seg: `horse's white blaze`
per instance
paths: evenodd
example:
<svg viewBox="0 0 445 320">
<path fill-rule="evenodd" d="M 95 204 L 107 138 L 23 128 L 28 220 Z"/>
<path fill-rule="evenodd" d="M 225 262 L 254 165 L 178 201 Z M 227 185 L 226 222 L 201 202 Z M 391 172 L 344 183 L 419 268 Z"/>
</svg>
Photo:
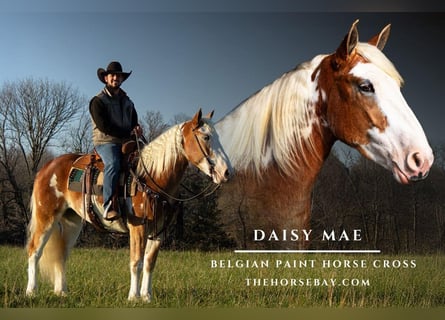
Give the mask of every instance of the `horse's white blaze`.
<svg viewBox="0 0 445 320">
<path fill-rule="evenodd" d="M 209 123 L 205 123 L 199 130 L 203 135 L 207 135 L 210 140 L 210 152 L 207 156 L 211 162 L 210 164 L 206 157 L 203 157 L 197 165 L 197 166 L 202 172 L 211 177 L 214 183 L 219 184 L 228 180 L 226 172 L 232 172 L 230 162 L 220 142 L 217 134 L 213 127 Z M 200 142 L 202 148 L 204 142 Z M 206 155 L 203 148 L 203 156 Z M 213 167 L 213 172 L 211 169 L 211 164 Z"/>
<path fill-rule="evenodd" d="M 223 148 L 219 140 L 212 137 L 211 143 L 211 147 L 213 151 L 213 157 L 210 159 L 215 162 L 213 181 L 218 184 L 228 180 L 227 171 L 230 175 L 233 171 L 231 164 L 228 157 Z M 214 136 L 216 133 L 214 131 Z"/>
<path fill-rule="evenodd" d="M 350 71 L 353 75 L 362 79 L 367 79 L 373 84 L 375 92 L 374 97 L 376 104 L 380 109 L 381 113 L 386 117 L 387 123 L 387 127 L 382 131 L 376 127 L 371 128 L 368 132 L 369 144 L 360 146 L 369 158 L 391 171 L 399 182 L 404 182 L 412 176 L 416 176 L 425 168 L 429 168 L 433 161 L 433 153 L 422 128 L 419 122 L 413 112 L 408 105 L 400 91 L 400 88 L 396 80 L 385 73 L 375 65 L 370 63 L 359 63 Z M 410 157 L 417 153 L 424 163 L 420 163 L 416 166 L 410 166 Z"/>
</svg>

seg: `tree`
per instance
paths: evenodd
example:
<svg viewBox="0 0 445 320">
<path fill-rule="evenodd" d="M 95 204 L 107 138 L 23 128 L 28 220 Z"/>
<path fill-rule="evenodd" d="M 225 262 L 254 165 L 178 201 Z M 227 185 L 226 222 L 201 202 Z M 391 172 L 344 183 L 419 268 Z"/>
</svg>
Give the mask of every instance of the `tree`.
<svg viewBox="0 0 445 320">
<path fill-rule="evenodd" d="M 217 191 L 212 181 L 206 176 L 193 167 L 189 166 L 181 184 L 179 198 L 186 199 L 198 195 L 204 191 L 200 196 L 194 199 L 181 203 L 176 224 L 176 232 L 170 232 L 169 236 L 164 246 L 171 248 L 189 250 L 192 249 L 197 249 L 205 251 L 226 249 L 235 247 L 235 243 L 227 234 L 223 229 L 221 213 L 217 207 Z"/>
<path fill-rule="evenodd" d="M 152 111 L 148 110 L 142 118 L 140 125 L 144 128 L 144 135 L 148 142 L 152 141 L 169 127 L 166 123 L 164 123 L 162 114 L 158 111 Z"/>
<path fill-rule="evenodd" d="M 362 241 L 353 243 L 353 249 L 379 249 L 386 253 L 417 252 L 432 252 L 445 250 L 445 188 L 445 175 L 444 166 L 440 152 L 441 148 L 435 148 L 436 161 L 432 167 L 428 179 L 409 185 L 401 185 L 395 181 L 390 172 L 371 161 L 361 157 L 352 158 L 346 154 L 341 155 L 341 162 L 333 152 L 326 161 L 315 185 L 312 210 L 311 226 L 314 230 L 313 234 L 319 235 L 324 230 L 361 229 Z M 311 244 L 313 248 L 343 249 L 347 243 L 341 242 L 327 243 L 314 238 Z"/>
<path fill-rule="evenodd" d="M 178 113 L 180 114 L 175 114 L 171 120 L 170 119 L 170 124 L 173 125 L 179 124 L 186 121 L 191 119 L 191 117 L 183 113 Z"/>
<path fill-rule="evenodd" d="M 50 142 L 58 133 L 64 129 L 66 124 L 73 119 L 84 102 L 84 99 L 79 95 L 78 91 L 65 83 L 57 83 L 46 80 L 35 80 L 31 78 L 24 80 L 5 84 L 0 93 L 0 100 L 3 110 L 7 110 L 8 114 L 4 114 L 7 125 L 11 133 L 10 139 L 20 150 L 28 171 L 28 175 L 34 176 L 37 171 L 42 158 Z"/>
<path fill-rule="evenodd" d="M 75 117 L 84 100 L 72 87 L 64 83 L 57 83 L 46 80 L 35 80 L 31 78 L 20 81 L 5 83 L 0 90 L 0 177 L 1 184 L 0 195 L 0 210 L 5 222 L 16 221 L 20 230 L 24 231 L 28 221 L 28 200 L 32 190 L 32 184 L 39 167 L 44 160 L 48 153 L 48 147 L 58 134 L 64 129 L 65 125 Z"/>
<path fill-rule="evenodd" d="M 90 116 L 86 108 L 83 108 L 79 120 L 69 127 L 68 134 L 63 137 L 62 140 L 61 147 L 64 152 L 75 153 L 87 153 L 93 151 L 92 134 L 92 128 Z"/>
</svg>

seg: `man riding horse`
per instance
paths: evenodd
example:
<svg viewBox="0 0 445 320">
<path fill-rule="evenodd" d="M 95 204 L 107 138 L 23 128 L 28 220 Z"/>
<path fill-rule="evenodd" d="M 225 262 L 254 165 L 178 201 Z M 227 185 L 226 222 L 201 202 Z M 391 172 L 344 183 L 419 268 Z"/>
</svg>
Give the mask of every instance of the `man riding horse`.
<svg viewBox="0 0 445 320">
<path fill-rule="evenodd" d="M 142 135 L 142 130 L 138 123 L 138 116 L 133 103 L 124 90 L 121 89 L 122 83 L 130 76 L 131 72 L 123 72 L 121 64 L 116 61 L 112 61 L 107 67 L 107 69 L 99 68 L 97 71 L 98 79 L 105 84 L 104 89 L 91 99 L 89 107 L 93 126 L 93 142 L 96 151 L 101 158 L 104 164 L 103 193 L 104 218 L 111 221 L 119 218 L 120 214 L 117 203 L 113 199 L 117 187 L 119 176 L 122 157 L 121 145 L 130 140 L 133 132 L 138 136 Z"/>
</svg>

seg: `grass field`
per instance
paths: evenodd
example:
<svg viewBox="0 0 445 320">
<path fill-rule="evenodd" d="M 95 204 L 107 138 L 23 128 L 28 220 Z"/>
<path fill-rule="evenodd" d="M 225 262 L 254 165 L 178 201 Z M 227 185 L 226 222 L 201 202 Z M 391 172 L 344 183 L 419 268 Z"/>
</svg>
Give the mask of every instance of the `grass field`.
<svg viewBox="0 0 445 320">
<path fill-rule="evenodd" d="M 88 249 L 74 249 L 70 256 L 67 275 L 69 295 L 63 298 L 52 295 L 50 283 L 40 281 L 37 295 L 32 298 L 25 297 L 26 275 L 26 254 L 23 248 L 0 246 L 0 301 L 3 308 L 38 308 L 119 307 L 127 308 L 132 307 L 204 308 L 211 307 L 274 307 L 406 307 L 429 308 L 445 306 L 445 255 L 408 256 L 317 254 L 242 254 L 230 252 L 185 252 L 161 251 L 154 277 L 154 298 L 151 304 L 128 302 L 127 297 L 129 287 L 128 250 Z"/>
</svg>

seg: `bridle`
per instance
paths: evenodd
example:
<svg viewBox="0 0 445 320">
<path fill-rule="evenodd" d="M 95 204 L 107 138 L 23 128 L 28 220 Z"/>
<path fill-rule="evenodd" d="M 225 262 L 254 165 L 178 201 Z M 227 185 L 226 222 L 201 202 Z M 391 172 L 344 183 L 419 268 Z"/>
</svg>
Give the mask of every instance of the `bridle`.
<svg viewBox="0 0 445 320">
<path fill-rule="evenodd" d="M 141 161 L 142 167 L 146 175 L 158 190 L 155 191 L 147 185 L 145 181 L 142 181 L 140 177 L 135 174 L 134 170 L 130 169 L 130 172 L 133 176 L 138 186 L 148 195 L 156 195 L 156 193 L 161 194 L 171 200 L 181 202 L 185 202 L 190 201 L 202 196 L 206 197 L 210 195 L 216 191 L 220 186 L 220 184 L 216 184 L 216 186 L 210 192 L 206 192 L 211 188 L 211 184 L 198 193 L 190 197 L 186 198 L 178 198 L 165 191 L 155 180 L 150 174 L 144 163 L 142 157 L 138 160 Z M 202 154 L 208 163 L 210 167 L 210 175 L 214 174 L 215 165 L 208 154 L 203 148 L 195 131 L 200 127 L 198 126 L 193 129 L 192 132 Z M 141 155 L 141 150 L 140 141 L 137 137 L 136 143 L 139 155 Z M 146 143 L 146 139 L 142 136 L 142 141 Z"/>
<path fill-rule="evenodd" d="M 198 128 L 199 130 L 199 126 L 197 127 L 195 127 L 192 131 L 195 139 L 198 145 L 201 152 L 209 165 L 209 172 L 211 176 L 213 175 L 215 168 L 215 164 L 211 159 L 207 152 L 206 152 L 202 146 L 196 133 L 195 132 Z"/>
</svg>

